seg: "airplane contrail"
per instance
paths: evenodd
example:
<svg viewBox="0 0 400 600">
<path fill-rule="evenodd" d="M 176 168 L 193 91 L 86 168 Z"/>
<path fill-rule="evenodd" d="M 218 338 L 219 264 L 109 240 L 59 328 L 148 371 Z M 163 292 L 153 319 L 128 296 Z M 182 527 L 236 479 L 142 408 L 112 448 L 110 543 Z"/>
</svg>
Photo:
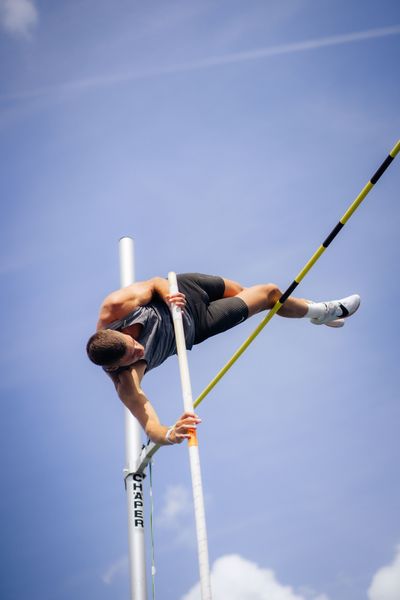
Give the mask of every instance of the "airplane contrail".
<svg viewBox="0 0 400 600">
<path fill-rule="evenodd" d="M 177 65 L 164 70 L 164 72 L 174 72 L 182 70 L 192 70 L 206 68 L 233 63 L 256 60 L 268 57 L 317 49 L 329 46 L 341 45 L 351 43 L 377 38 L 400 34 L 400 25 L 390 27 L 374 29 L 364 31 L 325 37 L 294 43 L 284 44 L 273 46 L 216 57 L 212 57 L 196 62 L 181 65 Z"/>
<path fill-rule="evenodd" d="M 396 35 L 400 34 L 400 24 L 394 26 L 379 28 L 324 37 L 298 42 L 277 45 L 202 59 L 202 60 L 143 70 L 138 70 L 112 75 L 108 75 L 72 81 L 51 85 L 33 90 L 28 90 L 19 92 L 0 95 L 0 100 L 25 99 L 66 92 L 70 92 L 99 87 L 104 87 L 136 80 L 151 78 L 157 76 L 201 70 L 242 62 L 259 60 L 280 55 L 289 54 L 319 49 L 326 47 L 336 46 Z"/>
</svg>

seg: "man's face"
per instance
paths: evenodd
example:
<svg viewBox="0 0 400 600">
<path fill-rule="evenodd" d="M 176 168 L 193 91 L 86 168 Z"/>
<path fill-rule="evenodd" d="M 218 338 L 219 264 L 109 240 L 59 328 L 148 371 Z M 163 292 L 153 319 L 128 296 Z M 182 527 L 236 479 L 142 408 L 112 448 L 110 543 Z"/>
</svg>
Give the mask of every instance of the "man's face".
<svg viewBox="0 0 400 600">
<path fill-rule="evenodd" d="M 127 346 L 124 356 L 114 363 L 106 368 L 108 371 L 112 371 L 116 370 L 120 367 L 127 366 L 131 365 L 140 360 L 144 357 L 144 347 L 138 342 L 130 336 L 126 334 L 120 333 L 124 336 L 124 340 Z"/>
</svg>

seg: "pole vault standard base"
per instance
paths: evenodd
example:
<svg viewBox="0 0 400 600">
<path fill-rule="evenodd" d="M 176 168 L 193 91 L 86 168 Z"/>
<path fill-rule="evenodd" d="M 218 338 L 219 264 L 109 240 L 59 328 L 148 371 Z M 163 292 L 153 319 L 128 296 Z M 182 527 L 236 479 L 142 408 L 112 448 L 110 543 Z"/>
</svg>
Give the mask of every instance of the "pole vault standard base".
<svg viewBox="0 0 400 600">
<path fill-rule="evenodd" d="M 147 600 L 146 564 L 145 553 L 144 503 L 143 494 L 143 487 L 144 475 L 139 473 L 130 473 L 125 479 L 126 492 L 127 496 L 128 520 L 129 556 L 130 570 L 131 600 Z"/>
</svg>

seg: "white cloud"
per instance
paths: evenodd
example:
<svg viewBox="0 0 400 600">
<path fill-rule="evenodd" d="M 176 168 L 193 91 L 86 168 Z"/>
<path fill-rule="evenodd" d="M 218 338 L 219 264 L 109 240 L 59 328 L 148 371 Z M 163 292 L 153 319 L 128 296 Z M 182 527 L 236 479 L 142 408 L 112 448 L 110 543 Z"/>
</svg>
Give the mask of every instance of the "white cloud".
<svg viewBox="0 0 400 600">
<path fill-rule="evenodd" d="M 259 567 L 258 565 L 237 555 L 225 555 L 215 561 L 211 574 L 211 583 L 214 600 L 243 600 L 247 599 L 256 600 L 329 600 L 326 595 L 317 595 L 313 592 L 307 593 L 307 596 L 296 594 L 290 586 L 282 585 L 276 578 L 275 574 L 272 570 Z M 196 584 L 181 600 L 200 600 L 200 585 Z"/>
<path fill-rule="evenodd" d="M 104 572 L 101 577 L 105 584 L 110 585 L 116 576 L 125 575 L 128 569 L 128 557 L 124 556 L 114 562 L 108 566 Z"/>
<path fill-rule="evenodd" d="M 368 598 L 371 600 L 399 600 L 400 596 L 400 546 L 397 547 L 395 558 L 392 563 L 379 569 L 374 575 L 370 586 L 368 590 Z"/>
<path fill-rule="evenodd" d="M 164 498 L 164 503 L 158 520 L 159 524 L 168 527 L 174 527 L 178 526 L 181 519 L 189 514 L 191 514 L 193 510 L 190 489 L 181 484 L 177 484 L 168 486 Z"/>
<path fill-rule="evenodd" d="M 38 15 L 36 7 L 33 0 L 0 0 L 0 24 L 5 30 L 13 34 L 18 35 L 27 36 L 31 30 L 36 24 L 38 20 Z"/>
</svg>

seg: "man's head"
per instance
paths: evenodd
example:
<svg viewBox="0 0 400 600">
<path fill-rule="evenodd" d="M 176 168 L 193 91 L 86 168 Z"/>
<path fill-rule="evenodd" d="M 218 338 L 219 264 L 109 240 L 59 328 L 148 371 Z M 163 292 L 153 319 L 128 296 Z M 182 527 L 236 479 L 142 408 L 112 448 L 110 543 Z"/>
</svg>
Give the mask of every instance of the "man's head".
<svg viewBox="0 0 400 600">
<path fill-rule="evenodd" d="M 89 359 L 94 363 L 101 366 L 108 367 L 112 370 L 123 366 L 127 366 L 143 358 L 144 354 L 144 347 L 130 336 L 121 332 L 108 329 L 98 331 L 89 338 L 86 348 Z"/>
</svg>

